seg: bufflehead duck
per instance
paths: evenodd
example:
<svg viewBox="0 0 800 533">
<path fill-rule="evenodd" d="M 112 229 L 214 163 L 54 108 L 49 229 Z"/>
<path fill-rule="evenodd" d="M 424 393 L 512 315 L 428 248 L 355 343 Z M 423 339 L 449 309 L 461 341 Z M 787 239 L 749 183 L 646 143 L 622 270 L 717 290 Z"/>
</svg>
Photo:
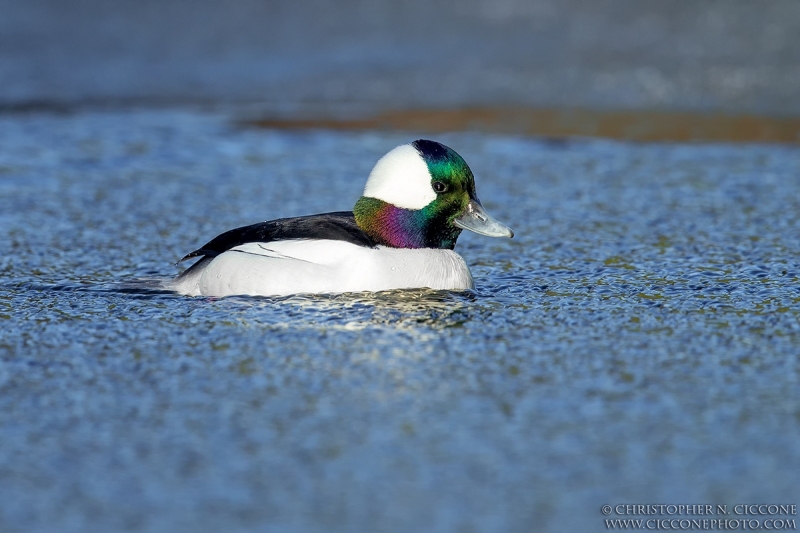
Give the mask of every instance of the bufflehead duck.
<svg viewBox="0 0 800 533">
<path fill-rule="evenodd" d="M 362 196 L 356 203 L 352 212 L 338 212 L 268 221 L 227 231 L 181 259 L 201 259 L 167 285 L 168 289 L 190 296 L 260 295 L 275 296 L 308 293 L 336 293 L 415 288 L 461 290 L 474 288 L 473 278 L 465 262 L 453 249 L 462 228 L 493 237 L 513 237 L 512 230 L 489 215 L 476 195 L 473 174 L 462 157 L 449 147 L 430 140 L 419 140 L 393 149 L 381 158 L 370 173 Z"/>
</svg>

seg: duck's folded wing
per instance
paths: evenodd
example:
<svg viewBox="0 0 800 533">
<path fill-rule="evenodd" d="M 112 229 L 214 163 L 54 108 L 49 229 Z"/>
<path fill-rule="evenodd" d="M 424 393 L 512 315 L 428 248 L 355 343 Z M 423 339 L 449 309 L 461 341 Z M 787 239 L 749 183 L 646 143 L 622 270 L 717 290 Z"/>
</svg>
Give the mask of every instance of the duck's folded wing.
<svg viewBox="0 0 800 533">
<path fill-rule="evenodd" d="M 340 240 L 324 239 L 296 239 L 276 241 L 265 243 L 250 242 L 233 248 L 228 252 L 236 252 L 264 258 L 293 260 L 295 265 L 302 266 L 297 263 L 321 265 L 343 264 L 357 257 L 361 257 L 358 252 L 366 251 L 364 247 Z"/>
<path fill-rule="evenodd" d="M 178 263 L 199 256 L 214 257 L 224 252 L 249 243 L 269 243 L 277 241 L 305 239 L 333 240 L 346 242 L 365 247 L 374 247 L 376 243 L 358 227 L 352 212 L 335 212 L 308 216 L 279 219 L 234 229 L 221 234 L 210 241 L 200 248 L 184 256 Z"/>
</svg>

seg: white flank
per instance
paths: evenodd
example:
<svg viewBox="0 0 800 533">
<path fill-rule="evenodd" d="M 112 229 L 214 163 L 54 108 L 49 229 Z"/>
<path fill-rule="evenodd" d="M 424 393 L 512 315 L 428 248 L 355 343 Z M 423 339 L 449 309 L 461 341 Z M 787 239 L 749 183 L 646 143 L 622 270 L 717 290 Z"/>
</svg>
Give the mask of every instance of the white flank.
<svg viewBox="0 0 800 533">
<path fill-rule="evenodd" d="M 266 243 L 250 243 L 239 246 L 216 257 L 190 275 L 176 278 L 167 288 L 183 294 L 198 296 L 256 295 L 271 296 L 311 293 L 333 293 L 373 291 L 424 287 L 443 290 L 460 290 L 474 288 L 473 279 L 465 262 L 458 254 L 450 250 L 432 249 L 400 249 L 385 247 L 367 248 L 341 241 L 323 240 L 289 240 Z"/>
<path fill-rule="evenodd" d="M 363 195 L 381 200 L 400 208 L 416 210 L 423 208 L 436 199 L 436 193 L 432 190 L 431 177 L 427 165 L 415 148 L 409 144 L 405 144 L 393 149 L 381 158 L 370 173 Z"/>
</svg>

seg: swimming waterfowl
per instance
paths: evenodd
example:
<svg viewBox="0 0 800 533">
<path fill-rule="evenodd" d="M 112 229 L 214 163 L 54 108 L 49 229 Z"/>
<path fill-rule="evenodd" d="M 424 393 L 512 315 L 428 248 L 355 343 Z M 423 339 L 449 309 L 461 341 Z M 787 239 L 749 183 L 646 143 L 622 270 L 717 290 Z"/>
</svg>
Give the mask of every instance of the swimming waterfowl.
<svg viewBox="0 0 800 533">
<path fill-rule="evenodd" d="M 419 140 L 395 148 L 381 158 L 370 173 L 362 196 L 357 201 L 352 212 L 337 212 L 268 221 L 227 231 L 180 260 L 201 259 L 166 285 L 168 289 L 190 296 L 262 295 L 275 296 L 308 293 L 336 293 L 418 288 L 461 290 L 474 288 L 473 278 L 465 262 L 453 249 L 462 229 L 493 237 L 513 237 L 513 230 L 489 216 L 476 195 L 473 173 L 460 155 L 445 145 L 429 140 Z"/>
</svg>

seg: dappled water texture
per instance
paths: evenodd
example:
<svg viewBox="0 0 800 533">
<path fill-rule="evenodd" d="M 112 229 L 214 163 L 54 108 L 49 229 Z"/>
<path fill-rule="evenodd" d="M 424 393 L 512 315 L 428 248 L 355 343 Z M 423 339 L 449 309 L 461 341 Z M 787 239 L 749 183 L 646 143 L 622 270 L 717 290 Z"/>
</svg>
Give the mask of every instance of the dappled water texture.
<svg viewBox="0 0 800 533">
<path fill-rule="evenodd" d="M 638 144 L 583 140 L 567 142 L 470 134 L 440 136 L 472 165 L 483 205 L 517 232 L 513 241 L 464 234 L 456 247 L 471 267 L 478 287 L 468 294 L 424 291 L 290 298 L 193 298 L 126 288 L 126 280 L 174 276 L 176 260 L 224 230 L 266 219 L 351 208 L 376 158 L 414 135 L 238 129 L 224 116 L 189 112 L 129 112 L 60 116 L 4 116 L 0 121 L 0 526 L 3 532 L 166 531 L 387 531 L 601 531 L 603 503 L 797 503 L 800 498 L 800 390 L 798 386 L 800 149 L 783 146 Z"/>
</svg>

